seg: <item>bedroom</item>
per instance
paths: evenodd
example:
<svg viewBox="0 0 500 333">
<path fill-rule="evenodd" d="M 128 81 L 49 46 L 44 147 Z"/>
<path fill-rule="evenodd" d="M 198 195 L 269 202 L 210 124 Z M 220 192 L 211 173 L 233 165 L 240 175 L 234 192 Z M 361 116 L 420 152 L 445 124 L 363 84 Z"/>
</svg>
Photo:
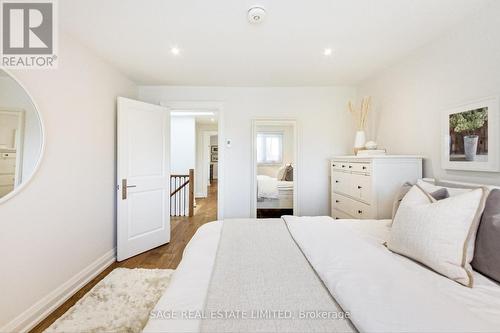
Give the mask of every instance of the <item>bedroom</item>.
<svg viewBox="0 0 500 333">
<path fill-rule="evenodd" d="M 498 160 L 499 142 L 494 106 L 488 116 L 488 165 L 448 160 L 442 144 L 445 113 L 465 104 L 476 110 L 475 101 L 500 95 L 499 3 L 495 1 L 450 0 L 306 1 L 204 1 L 60 0 L 53 18 L 57 68 L 6 68 L 1 81 L 14 80 L 36 110 L 39 120 L 29 127 L 25 116 L 24 134 L 37 132 L 34 171 L 23 174 L 16 188 L 15 168 L 31 160 L 10 160 L 7 185 L 11 194 L 0 199 L 0 240 L 3 266 L 0 279 L 0 332 L 45 331 L 81 299 L 96 285 L 118 268 L 161 269 L 160 274 L 173 274 L 166 293 L 180 293 L 179 276 L 200 259 L 188 254 L 207 253 L 220 225 L 211 221 L 256 217 L 257 189 L 253 121 L 290 120 L 296 122 L 296 158 L 294 164 L 294 216 L 332 216 L 332 159 L 354 167 L 366 165 L 342 158 L 353 153 L 362 98 L 371 96 L 364 141 L 375 141 L 379 150 L 387 150 L 387 155 L 423 157 L 421 177 L 464 183 L 500 185 L 500 173 L 490 170 Z M 170 227 L 170 243 L 117 263 L 118 206 L 121 200 L 121 179 L 117 171 L 118 151 L 117 96 L 161 108 L 218 113 L 218 188 L 216 208 Z M 350 320 L 359 331 L 409 331 L 415 323 L 402 313 L 402 326 L 371 327 L 372 320 L 360 323 L 355 312 L 370 313 L 371 308 L 355 308 L 356 295 L 333 294 L 338 303 L 349 304 Z M 315 265 L 316 252 L 309 248 L 309 232 L 318 235 L 318 249 L 324 249 L 323 240 L 335 240 L 339 245 L 353 238 L 340 239 L 328 229 L 303 230 L 301 224 L 286 222 Z M 430 270 L 422 280 L 451 288 L 466 299 L 470 289 Z M 363 192 L 345 188 L 351 207 L 337 210 L 355 218 L 360 205 L 375 205 L 362 197 Z M 10 127 L 6 136 L 0 135 L 2 155 L 20 149 L 19 132 Z M 376 166 L 371 175 L 363 171 L 341 174 L 349 185 L 367 175 L 384 186 L 389 180 L 376 175 Z M 385 196 L 383 216 L 367 216 L 369 221 L 388 217 L 389 187 L 374 185 L 374 193 Z M 260 23 L 250 23 L 247 11 L 260 5 L 266 13 Z M 484 318 L 498 310 L 498 298 L 490 297 L 481 305 L 489 308 Z M 451 155 L 464 155 L 461 143 L 447 152 Z M 183 254 L 184 249 L 202 223 L 206 225 Z M 364 281 L 346 281 L 350 293 Z M 292 274 L 292 270 L 277 259 L 277 268 Z M 448 313 L 462 316 L 469 311 L 459 307 Z M 392 277 L 380 274 L 384 291 Z M 387 235 L 374 227 L 373 240 Z M 115 302 L 116 309 L 141 310 Z M 485 147 L 484 129 L 480 137 L 477 147 Z M 436 331 L 437 326 L 419 327 L 419 331 Z M 357 115 L 353 118 L 348 107 L 350 101 Z M 442 301 L 436 299 L 433 303 L 439 312 Z M 3 103 L 6 90 L 2 87 L 0 94 Z M 0 108 L 16 107 L 12 101 Z M 130 188 L 129 199 L 139 189 Z M 474 331 L 499 331 L 481 327 Z M 23 155 L 30 148 L 26 138 Z M 17 105 L 27 113 L 29 105 Z M 113 317 L 103 309 L 99 315 Z M 415 286 L 409 289 L 415 293 L 422 290 Z M 105 322 L 107 329 L 118 323 Z M 373 224 L 360 228 L 369 232 Z M 420 311 L 415 300 L 413 313 Z M 483 159 L 485 149 L 476 151 Z M 324 267 L 315 267 L 321 276 Z M 259 290 L 252 290 L 251 295 L 259 295 Z M 145 311 L 151 315 L 166 313 Z M 322 226 L 322 222 L 305 224 Z"/>
</svg>

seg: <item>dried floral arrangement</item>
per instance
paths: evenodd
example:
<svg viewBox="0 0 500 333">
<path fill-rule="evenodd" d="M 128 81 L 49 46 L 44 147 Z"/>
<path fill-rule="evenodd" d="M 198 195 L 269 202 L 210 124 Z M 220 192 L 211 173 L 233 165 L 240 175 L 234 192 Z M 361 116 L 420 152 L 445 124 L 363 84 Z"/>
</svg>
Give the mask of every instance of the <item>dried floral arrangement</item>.
<svg viewBox="0 0 500 333">
<path fill-rule="evenodd" d="M 357 130 L 361 131 L 365 129 L 366 124 L 368 115 L 371 105 L 371 96 L 367 96 L 369 97 L 363 97 L 362 101 L 361 102 L 361 106 L 359 110 L 354 108 L 352 103 L 350 100 L 348 104 L 349 111 L 353 116 L 356 122 Z"/>
</svg>

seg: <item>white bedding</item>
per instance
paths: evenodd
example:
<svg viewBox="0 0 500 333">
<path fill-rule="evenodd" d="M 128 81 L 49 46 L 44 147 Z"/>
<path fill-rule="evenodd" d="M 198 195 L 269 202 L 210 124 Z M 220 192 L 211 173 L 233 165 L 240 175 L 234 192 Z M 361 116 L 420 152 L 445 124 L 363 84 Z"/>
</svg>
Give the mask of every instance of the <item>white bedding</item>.
<svg viewBox="0 0 500 333">
<path fill-rule="evenodd" d="M 286 195 L 293 195 L 293 181 L 279 181 L 275 178 L 264 175 L 257 175 L 257 194 L 259 199 L 277 199 L 281 196 Z"/>
<path fill-rule="evenodd" d="M 382 244 L 387 238 L 389 230 L 389 221 L 359 220 L 333 220 L 327 217 L 313 218 L 288 218 L 288 225 L 294 238 L 318 274 L 339 304 L 352 314 L 351 320 L 359 331 L 366 332 L 440 331 L 447 332 L 483 331 L 500 332 L 500 286 L 478 273 L 474 274 L 474 288 L 467 288 L 405 258 L 390 252 Z M 160 317 L 151 319 L 143 331 L 148 332 L 195 332 L 199 330 L 200 318 L 182 319 L 182 310 L 203 310 L 220 234 L 222 222 L 213 222 L 200 227 L 186 249 L 181 263 L 176 271 L 168 288 L 156 306 L 153 315 Z M 169 316 L 173 311 L 179 319 L 173 320 L 160 318 Z"/>
<path fill-rule="evenodd" d="M 277 181 L 278 192 L 279 191 L 293 191 L 293 181 Z"/>
<path fill-rule="evenodd" d="M 257 194 L 258 198 L 274 198 L 272 199 L 278 198 L 279 193 L 278 190 L 278 182 L 276 178 L 271 177 L 263 175 L 258 175 L 257 178 Z"/>
</svg>

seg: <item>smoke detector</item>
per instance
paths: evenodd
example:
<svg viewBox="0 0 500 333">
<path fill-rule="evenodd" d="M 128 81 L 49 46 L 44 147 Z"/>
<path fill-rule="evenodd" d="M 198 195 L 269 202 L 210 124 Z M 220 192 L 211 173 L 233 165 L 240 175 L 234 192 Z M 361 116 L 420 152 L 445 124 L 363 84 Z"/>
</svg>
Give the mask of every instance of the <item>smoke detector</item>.
<svg viewBox="0 0 500 333">
<path fill-rule="evenodd" d="M 257 24 L 261 23 L 264 19 L 266 15 L 266 12 L 264 8 L 257 6 L 256 6 L 249 8 L 247 16 L 248 20 L 251 24 Z"/>
</svg>

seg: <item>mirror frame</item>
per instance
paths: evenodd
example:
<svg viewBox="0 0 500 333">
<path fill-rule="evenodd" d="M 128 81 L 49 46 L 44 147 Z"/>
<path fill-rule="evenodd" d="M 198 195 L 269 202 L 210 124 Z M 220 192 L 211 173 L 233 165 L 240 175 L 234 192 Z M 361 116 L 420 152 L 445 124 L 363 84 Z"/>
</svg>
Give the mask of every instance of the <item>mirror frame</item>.
<svg viewBox="0 0 500 333">
<path fill-rule="evenodd" d="M 40 152 L 39 157 L 33 170 L 32 174 L 16 188 L 12 191 L 0 199 L 0 206 L 6 202 L 14 197 L 18 194 L 22 192 L 31 182 L 37 173 L 39 169 L 42 162 L 44 156 L 46 139 L 45 132 L 45 128 L 43 118 L 39 108 L 32 95 L 20 80 L 16 77 L 8 70 L 4 68 L 0 68 L 2 70 L 12 79 L 18 84 L 20 88 L 24 90 L 24 91 L 30 99 L 37 113 L 40 124 L 40 136 L 41 140 L 40 147 Z"/>
</svg>

